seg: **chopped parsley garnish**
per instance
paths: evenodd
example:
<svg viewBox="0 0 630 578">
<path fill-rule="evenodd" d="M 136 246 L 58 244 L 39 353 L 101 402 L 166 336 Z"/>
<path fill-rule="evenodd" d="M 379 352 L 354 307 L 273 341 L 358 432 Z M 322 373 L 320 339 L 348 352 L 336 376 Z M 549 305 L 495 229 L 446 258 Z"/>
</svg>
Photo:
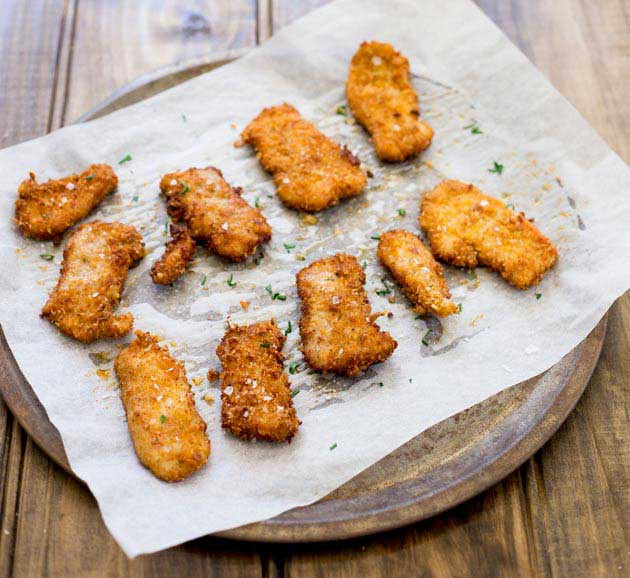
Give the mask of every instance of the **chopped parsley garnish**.
<svg viewBox="0 0 630 578">
<path fill-rule="evenodd" d="M 297 373 L 297 369 L 299 365 L 299 362 L 292 362 L 289 366 L 289 372 L 292 376 L 293 375 Z"/>
<path fill-rule="evenodd" d="M 164 234 L 168 234 L 169 222 L 170 221 L 166 221 L 164 225 Z"/>
<path fill-rule="evenodd" d="M 87 175 L 85 178 L 85 180 L 89 181 L 93 180 L 94 176 L 92 175 Z"/>
<path fill-rule="evenodd" d="M 189 185 L 184 181 L 180 181 L 180 185 L 184 187 L 183 190 L 182 190 L 178 193 L 183 196 L 184 195 L 190 191 Z"/>
<path fill-rule="evenodd" d="M 261 347 L 264 348 L 268 348 L 270 347 L 270 343 L 265 341 L 261 343 Z"/>
<path fill-rule="evenodd" d="M 398 211 L 397 210 L 399 216 L 404 217 L 406 214 L 406 210 L 403 208 L 399 208 Z"/>
<path fill-rule="evenodd" d="M 230 275 L 226 282 L 229 287 L 233 287 L 237 285 L 237 282 L 233 281 L 233 274 L 230 274 Z"/>
<path fill-rule="evenodd" d="M 458 310 L 457 312 L 458 314 L 461 313 L 462 309 L 462 305 L 460 302 L 458 305 Z"/>
<path fill-rule="evenodd" d="M 371 235 L 371 237 L 370 238 L 374 240 L 380 240 L 380 235 L 378 234 L 374 234 L 376 235 Z"/>
<path fill-rule="evenodd" d="M 329 448 L 330 452 L 331 451 L 337 448 L 338 446 L 338 444 L 336 442 L 332 444 Z"/>
<path fill-rule="evenodd" d="M 292 332 L 292 325 L 291 320 L 288 320 L 288 325 L 284 332 L 285 337 L 286 336 Z"/>
<path fill-rule="evenodd" d="M 187 121 L 187 119 L 186 115 L 182 113 L 181 116 L 181 117 L 184 123 L 185 122 Z"/>
<path fill-rule="evenodd" d="M 292 389 L 291 392 L 291 397 L 293 398 L 297 396 L 299 394 L 300 390 L 296 389 Z"/>
<path fill-rule="evenodd" d="M 160 417 L 160 419 L 161 423 L 165 423 L 167 419 L 165 415 L 163 413 Z"/>
<path fill-rule="evenodd" d="M 391 293 L 391 289 L 388 285 L 388 281 L 386 277 L 384 276 L 382 277 L 381 278 L 381 283 L 383 284 L 383 288 L 382 289 L 378 289 L 375 291 L 377 295 L 381 296 L 390 294 Z"/>
<path fill-rule="evenodd" d="M 255 265 L 257 266 L 261 263 L 263 256 L 261 253 L 260 255 L 256 255 L 253 260 Z"/>
<path fill-rule="evenodd" d="M 493 161 L 493 168 L 487 170 L 491 173 L 494 173 L 498 175 L 501 175 L 503 171 L 504 167 L 504 165 L 495 161 Z"/>
<path fill-rule="evenodd" d="M 376 385 L 380 387 L 383 387 L 384 385 L 384 383 L 382 382 L 378 382 Z"/>
<path fill-rule="evenodd" d="M 121 160 L 119 160 L 118 164 L 121 165 L 128 162 L 132 160 L 132 158 L 130 154 L 126 154 Z"/>
<path fill-rule="evenodd" d="M 428 346 L 429 345 L 428 338 L 430 336 L 431 332 L 430 328 L 424 335 L 422 339 L 422 344 L 426 346 Z"/>
<path fill-rule="evenodd" d="M 286 295 L 278 292 L 274 292 L 272 289 L 271 285 L 267 285 L 265 288 L 273 300 L 279 300 L 283 301 L 286 300 Z"/>
<path fill-rule="evenodd" d="M 134 195 L 132 198 L 132 202 L 137 202 L 139 199 L 138 195 Z"/>
<path fill-rule="evenodd" d="M 511 209 L 514 210 L 515 210 L 515 207 L 513 203 L 509 203 L 505 205 L 507 206 L 506 207 Z"/>
<path fill-rule="evenodd" d="M 294 244 L 288 243 L 284 243 L 284 247 L 288 254 L 289 253 L 291 252 L 291 249 L 293 249 L 297 246 Z"/>
<path fill-rule="evenodd" d="M 51 261 L 54 259 L 54 255 L 50 254 L 40 254 L 40 258 L 41 258 L 47 261 Z"/>
<path fill-rule="evenodd" d="M 348 108 L 346 104 L 344 104 L 339 106 L 338 106 L 336 110 L 336 114 L 348 117 Z"/>
<path fill-rule="evenodd" d="M 535 293 L 535 296 L 538 301 L 542 296 L 542 293 Z"/>
<path fill-rule="evenodd" d="M 482 132 L 476 122 L 474 122 L 464 127 L 464 129 L 469 129 L 472 134 L 481 134 Z"/>
<path fill-rule="evenodd" d="M 255 201 L 254 206 L 259 209 L 260 207 L 260 197 L 256 197 Z"/>
<path fill-rule="evenodd" d="M 365 261 L 362 261 L 362 268 L 365 270 L 367 266 L 367 261 L 363 260 Z"/>
<path fill-rule="evenodd" d="M 202 278 L 201 283 L 202 286 L 206 284 L 207 280 L 207 276 L 205 273 Z"/>
</svg>

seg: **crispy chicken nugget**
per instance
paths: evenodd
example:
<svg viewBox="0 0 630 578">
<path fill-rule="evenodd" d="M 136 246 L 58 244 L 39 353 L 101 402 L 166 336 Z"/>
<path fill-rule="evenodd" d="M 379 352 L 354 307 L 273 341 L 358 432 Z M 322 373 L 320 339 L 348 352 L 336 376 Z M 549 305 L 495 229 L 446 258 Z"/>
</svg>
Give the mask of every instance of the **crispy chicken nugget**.
<svg viewBox="0 0 630 578">
<path fill-rule="evenodd" d="M 120 384 L 121 396 L 125 409 L 129 430 L 138 458 L 156 477 L 169 482 L 181 481 L 202 467 L 207 461 L 210 454 L 210 442 L 206 434 L 206 424 L 197 412 L 184 365 L 172 357 L 167 348 L 158 346 L 158 339 L 149 333 L 137 331 L 135 340 L 118 354 L 114 366 Z"/>
<path fill-rule="evenodd" d="M 511 284 L 520 289 L 525 289 L 538 283 L 546 271 L 552 267 L 557 259 L 557 250 L 550 240 L 542 234 L 525 216 L 510 209 L 501 201 L 484 194 L 473 185 L 447 179 L 425 195 L 421 203 L 420 225 L 426 232 L 433 252 L 439 259 L 456 266 L 472 268 L 480 264 L 498 272 Z"/>
<path fill-rule="evenodd" d="M 431 143 L 434 131 L 428 124 L 419 118 L 420 113 L 417 94 L 410 81 L 409 61 L 389 44 L 376 42 L 363 42 L 352 59 L 346 86 L 348 103 L 356 119 L 371 134 L 377 156 L 383 161 L 398 162 L 406 160 L 427 148 Z"/>
<path fill-rule="evenodd" d="M 192 237 L 197 241 L 207 243 L 209 248 L 224 258 L 236 261 L 242 261 L 255 252 L 258 246 L 271 238 L 271 229 L 261 212 L 241 198 L 241 189 L 231 187 L 225 180 L 220 170 L 213 167 L 191 168 L 185 171 L 166 174 L 161 180 L 160 187 L 167 200 L 169 214 L 177 221 L 185 222 Z"/>
<path fill-rule="evenodd" d="M 171 225 L 170 230 L 172 238 L 166 245 L 164 253 L 160 259 L 154 263 L 151 269 L 151 277 L 154 283 L 164 285 L 169 285 L 175 282 L 184 272 L 188 264 L 192 261 L 195 251 L 195 242 L 186 228 L 182 228 Z"/>
<path fill-rule="evenodd" d="M 19 187 L 15 211 L 15 220 L 23 235 L 38 240 L 59 240 L 67 229 L 84 217 L 108 195 L 116 189 L 118 180 L 112 168 L 106 164 L 93 164 L 80 175 L 74 174 L 58 180 L 52 180 L 37 184 L 34 173 L 30 172 L 30 179 L 23 181 Z"/>
<path fill-rule="evenodd" d="M 283 369 L 283 356 L 281 351 L 286 339 L 273 320 L 240 327 L 232 326 L 227 331 L 217 349 L 217 353 L 222 365 L 222 426 L 236 436 L 246 439 L 255 439 L 279 442 L 290 441 L 297 431 L 299 422 L 294 408 L 288 379 Z"/>
<path fill-rule="evenodd" d="M 243 141 L 254 146 L 263 168 L 273 174 L 278 196 L 288 206 L 295 209 L 312 212 L 323 210 L 338 203 L 342 199 L 360 194 L 366 185 L 366 176 L 359 167 L 359 161 L 346 147 L 342 147 L 322 133 L 311 123 L 303 119 L 294 107 L 286 104 L 264 109 L 242 132 Z"/>
<path fill-rule="evenodd" d="M 377 253 L 382 264 L 389 269 L 396 280 L 402 287 L 407 297 L 414 305 L 414 311 L 421 315 L 432 314 L 442 317 L 458 312 L 458 306 L 450 300 L 450 294 L 442 266 L 436 262 L 432 254 L 419 237 L 408 231 L 402 230 L 392 230 L 381 234 Z"/>
<path fill-rule="evenodd" d="M 56 325 L 63 333 L 87 344 L 100 338 L 118 338 L 127 334 L 133 326 L 133 316 L 129 313 L 117 316 L 113 312 L 120 300 L 128 270 L 146 254 L 142 238 L 134 227 L 115 222 L 109 223 L 95 221 L 78 226 L 69 238 L 64 251 L 60 276 L 57 284 L 43 308 L 41 315 Z"/>
<path fill-rule="evenodd" d="M 341 253 L 314 262 L 299 272 L 297 276 L 298 293 L 302 303 L 302 316 L 299 323 L 305 359 L 313 369 L 325 372 L 333 372 L 350 377 L 358 375 L 373 364 L 386 360 L 398 345 L 388 332 L 381 331 L 374 321 L 380 314 L 373 314 L 364 288 L 365 274 L 355 257 Z"/>
</svg>

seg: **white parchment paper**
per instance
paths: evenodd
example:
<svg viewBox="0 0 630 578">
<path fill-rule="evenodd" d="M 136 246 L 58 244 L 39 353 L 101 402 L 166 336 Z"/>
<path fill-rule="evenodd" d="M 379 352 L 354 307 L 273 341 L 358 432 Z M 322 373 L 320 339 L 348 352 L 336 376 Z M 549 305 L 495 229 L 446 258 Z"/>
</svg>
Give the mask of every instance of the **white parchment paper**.
<svg viewBox="0 0 630 578">
<path fill-rule="evenodd" d="M 378 1 L 341 0 L 307 16 L 237 62 L 105 118 L 0 151 L 1 254 L 0 321 L 16 359 L 61 434 L 73 470 L 90 486 L 110 531 L 129 556 L 155 551 L 206 534 L 257 521 L 317 500 L 431 425 L 551 366 L 585 337 L 615 299 L 630 286 L 630 174 L 627 167 L 482 13 L 468 0 Z M 32 169 L 42 180 L 76 172 L 93 162 L 112 163 L 120 178 L 119 189 L 90 217 L 132 223 L 142 231 L 149 254 L 129 276 L 121 309 L 133 311 L 136 327 L 157 333 L 185 364 L 213 446 L 208 466 L 189 479 L 175 485 L 160 482 L 138 463 L 128 433 L 111 364 L 120 344 L 104 341 L 85 347 L 63 336 L 38 314 L 57 278 L 63 248 L 22 239 L 11 222 L 17 187 Z M 559 246 L 558 266 L 534 290 L 513 290 L 494 273 L 446 270 L 460 314 L 429 323 L 430 335 L 425 320 L 416 319 L 397 287 L 388 295 L 376 295 L 385 273 L 376 261 L 374 236 L 386 228 L 405 227 L 417 232 L 418 203 L 422 193 L 446 177 L 468 181 L 522 210 Z M 394 316 L 379 321 L 400 343 L 393 357 L 353 381 L 308 373 L 299 351 L 298 304 L 293 275 L 307 263 L 342 249 L 365 261 L 369 296 L 375 310 L 391 310 Z M 245 199 L 259 202 L 275 233 L 260 259 L 234 266 L 199 249 L 191 271 L 171 289 L 153 286 L 147 271 L 162 252 L 168 221 L 157 183 L 165 171 L 208 165 L 218 166 L 233 185 L 243 186 Z M 248 148 L 233 149 L 232 142 L 262 107 L 289 101 L 328 134 L 351 148 L 374 175 L 364 194 L 320 215 L 314 226 L 278 203 L 272 183 Z M 219 384 L 205 381 L 206 370 L 219 367 L 215 352 L 228 316 L 239 324 L 274 317 L 283 329 L 293 322 L 285 349 L 289 362 L 298 364 L 291 386 L 300 390 L 294 401 L 303 425 L 290 446 L 237 441 L 220 429 Z M 344 100 L 344 84 L 351 56 L 365 38 L 391 42 L 410 59 L 423 116 L 437 132 L 431 148 L 413 163 L 383 166 L 376 159 L 363 130 L 335 111 Z M 265 286 L 288 295 L 285 301 L 271 300 Z M 495 160 L 505 166 L 501 175 L 488 172 Z M 40 259 L 40 254 L 54 254 L 53 263 Z M 211 405 L 203 400 L 207 393 L 217 401 Z M 133 160 L 117 165 L 129 153 Z M 473 122 L 483 132 L 471 133 Z M 238 302 L 251 302 L 246 312 Z"/>
</svg>

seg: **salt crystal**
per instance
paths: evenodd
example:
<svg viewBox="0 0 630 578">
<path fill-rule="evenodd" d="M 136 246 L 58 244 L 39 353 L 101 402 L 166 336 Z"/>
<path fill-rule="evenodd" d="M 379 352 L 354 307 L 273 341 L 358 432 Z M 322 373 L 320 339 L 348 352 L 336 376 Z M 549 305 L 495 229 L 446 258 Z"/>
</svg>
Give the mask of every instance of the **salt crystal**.
<svg viewBox="0 0 630 578">
<path fill-rule="evenodd" d="M 70 182 L 69 181 L 66 185 L 66 188 L 69 190 L 74 190 L 75 188 L 75 187 L 74 183 Z"/>
<path fill-rule="evenodd" d="M 382 64 L 382 59 L 378 56 L 373 56 L 371 60 L 373 65 L 376 66 L 378 66 Z"/>
</svg>

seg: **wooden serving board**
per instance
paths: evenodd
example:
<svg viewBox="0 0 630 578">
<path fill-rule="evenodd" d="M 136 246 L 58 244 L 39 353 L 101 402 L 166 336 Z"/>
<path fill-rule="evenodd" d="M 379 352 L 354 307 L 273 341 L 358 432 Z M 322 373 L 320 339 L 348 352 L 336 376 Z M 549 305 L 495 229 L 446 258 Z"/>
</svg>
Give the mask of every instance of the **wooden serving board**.
<svg viewBox="0 0 630 578">
<path fill-rule="evenodd" d="M 220 533 L 223 537 L 243 540 L 275 542 L 301 542 L 343 539 L 398 527 L 429 517 L 461 503 L 502 479 L 524 462 L 552 436 L 576 404 L 587 384 L 598 360 L 606 331 L 607 317 L 603 318 L 587 338 L 557 364 L 543 374 L 514 386 L 430 428 L 393 452 L 315 504 L 286 512 L 272 519 Z M 58 432 L 48 419 L 46 412 L 20 370 L 0 328 L 0 375 L 3 398 L 22 426 L 42 449 L 60 466 L 72 473 Z M 139 101 L 233 60 L 241 54 L 233 51 L 218 58 L 204 58 L 169 67 L 142 77 L 118 91 L 103 103 L 82 116 L 79 121 L 90 120 Z"/>
</svg>

